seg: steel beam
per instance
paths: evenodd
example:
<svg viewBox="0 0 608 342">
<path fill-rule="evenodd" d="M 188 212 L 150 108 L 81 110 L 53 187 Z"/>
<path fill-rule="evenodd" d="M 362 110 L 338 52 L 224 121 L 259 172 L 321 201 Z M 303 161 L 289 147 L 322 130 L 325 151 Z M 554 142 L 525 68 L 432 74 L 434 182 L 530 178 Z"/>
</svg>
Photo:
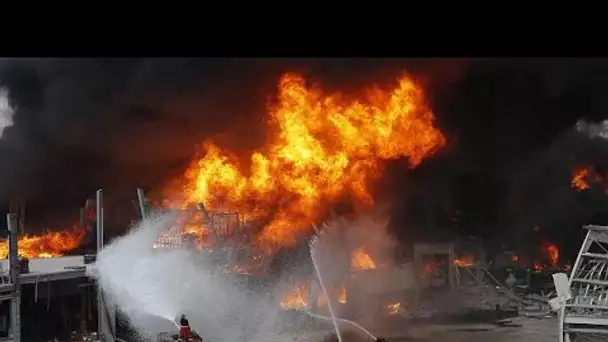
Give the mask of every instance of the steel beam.
<svg viewBox="0 0 608 342">
<path fill-rule="evenodd" d="M 10 275 L 11 283 L 13 287 L 10 318 L 11 328 L 11 334 L 13 342 L 21 342 L 20 310 L 20 304 L 21 300 L 20 295 L 20 262 L 18 252 L 18 242 L 19 228 L 18 219 L 15 214 L 9 213 L 7 216 L 7 224 L 9 232 L 9 255 Z"/>
</svg>

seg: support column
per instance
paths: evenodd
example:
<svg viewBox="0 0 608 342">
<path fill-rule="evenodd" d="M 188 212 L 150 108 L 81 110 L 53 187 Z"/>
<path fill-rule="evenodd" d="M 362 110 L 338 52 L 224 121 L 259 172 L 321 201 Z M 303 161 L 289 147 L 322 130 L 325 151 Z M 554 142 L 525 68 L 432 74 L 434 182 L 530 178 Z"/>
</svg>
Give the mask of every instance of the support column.
<svg viewBox="0 0 608 342">
<path fill-rule="evenodd" d="M 114 308 L 110 306 L 106 307 L 106 305 L 102 289 L 99 283 L 97 285 L 98 323 L 98 335 L 101 341 L 105 342 L 108 341 L 114 341 L 113 334 L 115 330 L 115 312 Z M 103 248 L 104 242 L 104 223 L 103 200 L 103 190 L 99 189 L 96 193 L 96 200 L 97 250 L 97 257 Z"/>
<path fill-rule="evenodd" d="M 13 297 L 11 301 L 10 320 L 11 325 L 10 328 L 13 342 L 21 342 L 20 309 L 21 299 L 20 284 L 19 280 L 20 276 L 20 260 L 18 254 L 18 243 L 19 228 L 18 219 L 15 214 L 9 213 L 7 216 L 7 224 L 9 232 L 9 259 L 11 283 L 13 287 Z"/>
<path fill-rule="evenodd" d="M 144 220 L 147 219 L 147 211 L 146 200 L 145 195 L 143 189 L 139 188 L 137 188 L 137 195 L 140 212 L 141 217 L 143 221 Z"/>
</svg>

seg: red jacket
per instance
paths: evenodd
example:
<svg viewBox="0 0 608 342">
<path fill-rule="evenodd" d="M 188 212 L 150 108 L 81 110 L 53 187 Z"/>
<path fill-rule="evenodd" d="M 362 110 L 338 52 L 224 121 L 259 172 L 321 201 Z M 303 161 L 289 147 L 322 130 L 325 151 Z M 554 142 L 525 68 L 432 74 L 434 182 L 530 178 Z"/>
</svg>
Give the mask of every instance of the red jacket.
<svg viewBox="0 0 608 342">
<path fill-rule="evenodd" d="M 187 341 L 190 337 L 191 339 L 191 331 L 189 326 L 187 325 L 183 325 L 180 327 L 179 334 L 179 338 L 185 341 Z"/>
</svg>

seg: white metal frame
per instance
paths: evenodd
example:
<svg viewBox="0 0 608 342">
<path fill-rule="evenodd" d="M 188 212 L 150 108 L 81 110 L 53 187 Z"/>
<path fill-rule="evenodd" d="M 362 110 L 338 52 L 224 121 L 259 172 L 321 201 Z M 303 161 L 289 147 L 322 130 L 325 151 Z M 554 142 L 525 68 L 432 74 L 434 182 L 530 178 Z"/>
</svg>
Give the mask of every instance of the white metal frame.
<svg viewBox="0 0 608 342">
<path fill-rule="evenodd" d="M 559 342 L 575 342 L 583 340 L 608 340 L 608 226 L 589 225 L 584 227 L 588 231 L 571 272 L 568 283 L 571 296 L 560 309 L 559 332 Z"/>
</svg>

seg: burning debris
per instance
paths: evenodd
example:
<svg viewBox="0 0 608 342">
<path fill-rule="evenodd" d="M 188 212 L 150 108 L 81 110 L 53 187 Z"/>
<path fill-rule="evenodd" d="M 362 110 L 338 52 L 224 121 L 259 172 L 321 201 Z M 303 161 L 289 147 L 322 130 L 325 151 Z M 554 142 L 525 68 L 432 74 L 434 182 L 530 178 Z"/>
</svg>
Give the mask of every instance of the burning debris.
<svg viewBox="0 0 608 342">
<path fill-rule="evenodd" d="M 594 167 L 584 167 L 578 169 L 574 172 L 572 177 L 571 186 L 579 191 L 583 191 L 595 186 L 600 185 L 604 187 L 606 192 L 608 192 L 608 186 L 605 175 L 600 174 Z"/>
<path fill-rule="evenodd" d="M 571 185 L 575 188 L 581 191 L 585 190 L 589 188 L 589 185 L 587 181 L 587 178 L 589 174 L 589 169 L 587 168 L 582 168 L 576 171 L 575 170 L 572 180 Z"/>
<path fill-rule="evenodd" d="M 454 261 L 454 265 L 455 265 L 459 267 L 471 267 L 477 265 L 476 260 L 474 255 L 470 254 L 469 254 L 464 255 L 455 257 Z"/>
<path fill-rule="evenodd" d="M 70 251 L 77 249 L 83 242 L 86 231 L 77 227 L 72 230 L 49 232 L 38 235 L 28 235 L 20 236 L 18 242 L 18 251 L 20 256 L 26 258 L 50 258 L 59 257 Z M 4 259 L 8 257 L 8 241 L 0 241 L 0 258 Z"/>
<path fill-rule="evenodd" d="M 292 291 L 283 296 L 280 304 L 282 308 L 287 310 L 292 309 L 299 309 L 308 307 L 308 290 L 306 286 L 302 285 L 297 287 Z"/>
<path fill-rule="evenodd" d="M 551 266 L 557 266 L 559 261 L 559 250 L 557 246 L 556 245 L 546 241 L 543 241 L 542 246 L 542 248 L 545 252 L 547 258 Z"/>
<path fill-rule="evenodd" d="M 398 303 L 391 303 L 387 305 L 387 308 L 389 315 L 395 315 L 400 313 L 404 310 L 403 309 L 400 302 L 396 302 Z"/>
<path fill-rule="evenodd" d="M 377 268 L 376 264 L 369 254 L 365 253 L 364 247 L 361 247 L 352 252 L 351 262 L 352 268 L 362 270 L 372 269 Z"/>
</svg>

